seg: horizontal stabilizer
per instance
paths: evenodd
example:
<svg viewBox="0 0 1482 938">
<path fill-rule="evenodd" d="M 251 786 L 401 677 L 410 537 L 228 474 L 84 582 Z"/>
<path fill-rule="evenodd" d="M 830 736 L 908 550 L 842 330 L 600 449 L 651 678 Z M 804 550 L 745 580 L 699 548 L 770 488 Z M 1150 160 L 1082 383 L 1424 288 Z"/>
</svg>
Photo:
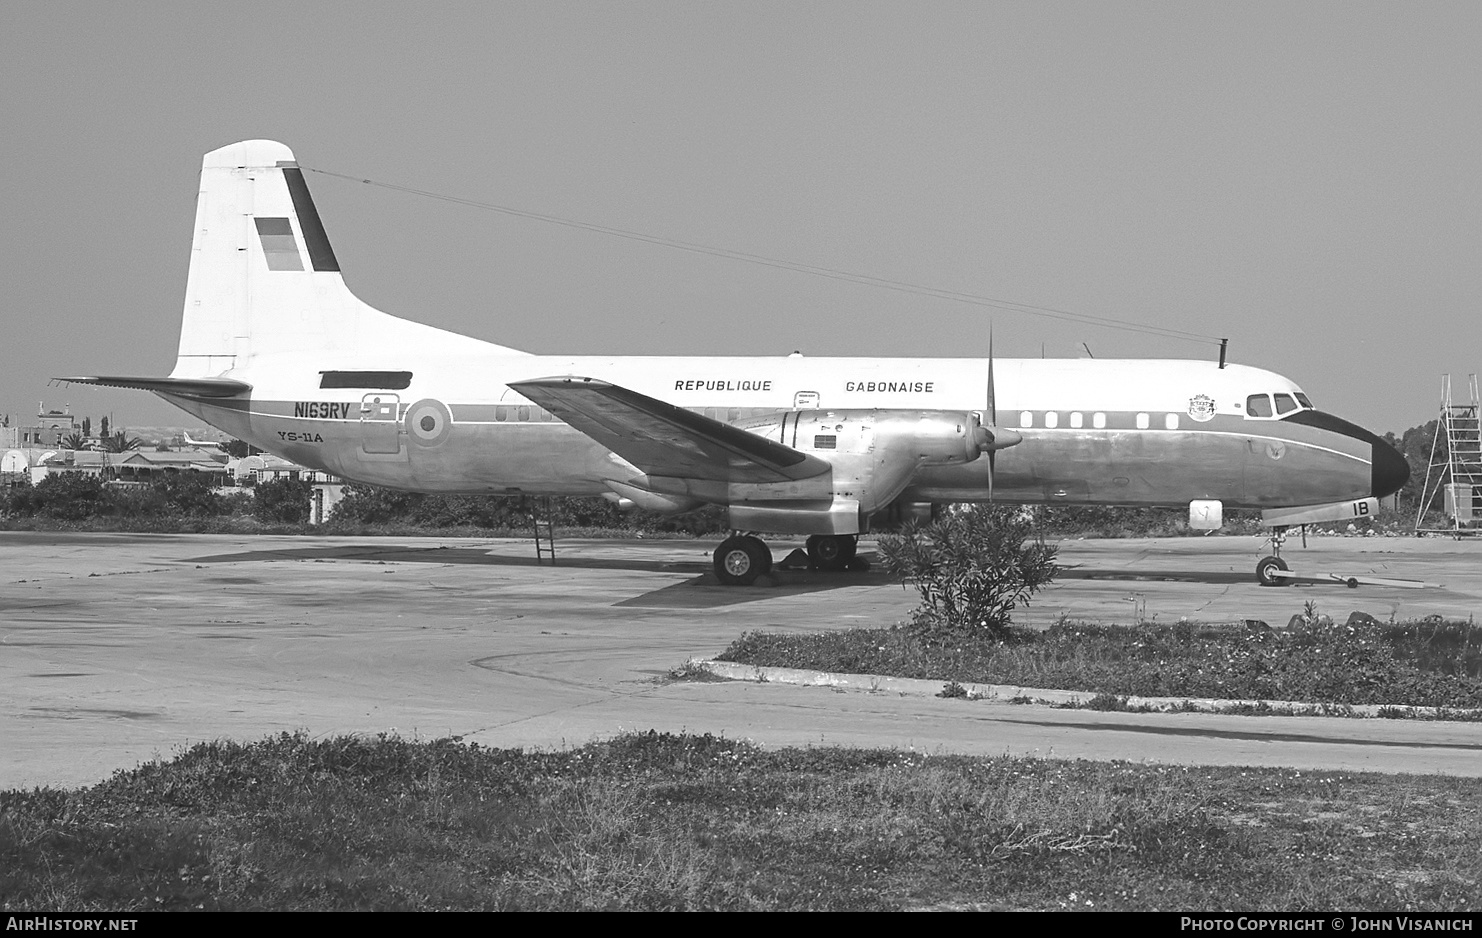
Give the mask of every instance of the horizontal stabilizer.
<svg viewBox="0 0 1482 938">
<path fill-rule="evenodd" d="M 251 392 L 252 385 L 246 382 L 225 378 L 182 378 L 115 376 L 74 376 L 53 379 L 61 382 L 144 390 L 193 398 L 228 398 Z"/>
<path fill-rule="evenodd" d="M 831 468 L 827 462 L 747 431 L 611 383 L 589 378 L 566 376 L 511 382 L 510 387 L 650 475 L 695 479 L 761 483 L 794 481 L 818 476 Z"/>
</svg>

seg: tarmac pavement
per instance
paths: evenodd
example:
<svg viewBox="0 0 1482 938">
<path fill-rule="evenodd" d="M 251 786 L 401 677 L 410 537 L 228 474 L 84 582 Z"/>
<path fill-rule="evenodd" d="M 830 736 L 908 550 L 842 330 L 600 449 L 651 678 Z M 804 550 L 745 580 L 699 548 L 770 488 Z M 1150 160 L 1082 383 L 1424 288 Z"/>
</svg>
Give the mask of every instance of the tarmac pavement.
<svg viewBox="0 0 1482 938">
<path fill-rule="evenodd" d="M 84 785 L 203 740 L 303 731 L 313 735 L 391 732 L 428 739 L 451 736 L 488 746 L 567 747 L 632 730 L 711 732 L 769 745 L 843 745 L 906 748 L 935 753 L 1008 754 L 1192 764 L 1280 765 L 1305 770 L 1361 770 L 1482 775 L 1482 724 L 1325 718 L 1106 713 L 748 682 L 674 684 L 665 674 L 690 658 L 711 658 L 745 630 L 814 631 L 898 623 L 917 602 L 914 594 L 880 573 L 781 572 L 752 588 L 721 588 L 709 572 L 712 542 L 559 540 L 557 567 L 536 566 L 531 541 L 492 539 L 375 538 L 0 532 L 0 788 Z M 1254 536 L 1070 541 L 1061 544 L 1066 571 L 1016 621 L 1044 625 L 1062 615 L 1103 621 L 1259 619 L 1282 625 L 1308 601 L 1338 619 L 1357 609 L 1381 618 L 1466 617 L 1482 610 L 1482 543 L 1435 538 L 1323 538 L 1285 552 L 1296 569 L 1317 573 L 1372 574 L 1439 583 L 1431 588 L 1347 587 L 1337 581 L 1267 589 L 1253 583 L 1261 545 Z M 793 545 L 773 543 L 779 559 Z"/>
</svg>

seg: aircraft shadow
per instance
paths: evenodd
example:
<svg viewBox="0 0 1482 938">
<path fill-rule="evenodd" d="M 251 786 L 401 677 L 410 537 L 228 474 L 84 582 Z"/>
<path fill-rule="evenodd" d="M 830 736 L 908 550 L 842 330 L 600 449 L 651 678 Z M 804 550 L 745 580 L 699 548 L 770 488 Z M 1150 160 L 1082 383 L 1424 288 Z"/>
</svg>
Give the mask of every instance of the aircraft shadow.
<svg viewBox="0 0 1482 938">
<path fill-rule="evenodd" d="M 556 567 L 568 569 L 613 570 L 694 574 L 688 579 L 614 604 L 621 607 L 694 609 L 717 607 L 856 586 L 879 586 L 897 582 L 876 567 L 869 571 L 830 572 L 777 568 L 750 587 L 722 586 L 706 561 L 692 560 L 593 557 L 571 554 L 557 557 Z M 239 551 L 195 558 L 189 562 L 204 564 L 244 563 L 282 561 L 352 561 L 366 563 L 414 563 L 536 568 L 536 557 L 491 552 L 485 547 L 410 547 L 402 545 L 345 544 Z M 862 559 L 873 560 L 873 555 L 861 554 Z"/>
<path fill-rule="evenodd" d="M 193 559 L 194 563 L 237 563 L 293 560 L 300 561 L 349 561 L 391 563 L 457 564 L 483 566 L 530 567 L 547 566 L 538 563 L 535 557 L 490 552 L 487 547 L 444 547 L 426 548 L 391 545 L 384 546 L 356 544 L 246 551 L 212 555 Z M 690 561 L 600 558 L 558 554 L 555 566 L 574 569 L 595 569 L 670 572 L 701 571 L 709 568 L 709 563 Z"/>
<path fill-rule="evenodd" d="M 619 607 L 695 609 L 718 607 L 852 587 L 898 584 L 898 580 L 882 572 L 783 570 L 774 567 L 773 571 L 748 587 L 722 586 L 712 572 L 614 604 Z"/>
</svg>

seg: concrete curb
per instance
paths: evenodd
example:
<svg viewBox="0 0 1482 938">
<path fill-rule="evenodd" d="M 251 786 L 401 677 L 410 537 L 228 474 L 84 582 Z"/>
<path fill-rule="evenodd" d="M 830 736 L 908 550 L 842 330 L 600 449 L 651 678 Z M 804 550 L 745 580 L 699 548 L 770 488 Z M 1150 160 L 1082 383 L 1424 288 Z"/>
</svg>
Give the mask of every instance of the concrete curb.
<svg viewBox="0 0 1482 938">
<path fill-rule="evenodd" d="M 939 697 L 947 682 L 940 681 L 759 666 L 712 660 L 697 660 L 690 663 L 717 677 L 727 680 L 826 687 L 916 697 Z M 1460 716 L 1477 716 L 1482 710 L 1465 709 L 1443 710 L 1438 708 L 1394 705 L 1325 704 L 1276 700 L 1244 700 L 1173 697 L 1152 697 L 1113 695 L 1129 709 L 1149 709 L 1167 711 L 1186 711 L 1191 708 L 1200 712 L 1218 713 L 1238 708 L 1265 707 L 1280 711 L 1295 711 L 1298 715 L 1375 717 L 1382 710 L 1429 716 L 1445 713 Z M 1109 696 L 1097 693 L 993 684 L 961 683 L 967 699 L 1083 707 L 1096 698 Z"/>
</svg>

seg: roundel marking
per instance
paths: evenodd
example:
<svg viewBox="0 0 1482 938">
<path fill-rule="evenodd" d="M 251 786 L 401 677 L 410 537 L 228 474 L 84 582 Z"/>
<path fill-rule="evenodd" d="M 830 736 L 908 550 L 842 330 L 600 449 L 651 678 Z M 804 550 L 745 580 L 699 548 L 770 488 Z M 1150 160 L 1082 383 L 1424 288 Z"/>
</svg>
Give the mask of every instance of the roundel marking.
<svg viewBox="0 0 1482 938">
<path fill-rule="evenodd" d="M 435 447 L 446 441 L 451 429 L 451 415 L 446 406 L 434 399 L 425 399 L 415 403 L 408 409 L 406 419 L 406 429 L 412 442 L 422 447 Z"/>
</svg>

